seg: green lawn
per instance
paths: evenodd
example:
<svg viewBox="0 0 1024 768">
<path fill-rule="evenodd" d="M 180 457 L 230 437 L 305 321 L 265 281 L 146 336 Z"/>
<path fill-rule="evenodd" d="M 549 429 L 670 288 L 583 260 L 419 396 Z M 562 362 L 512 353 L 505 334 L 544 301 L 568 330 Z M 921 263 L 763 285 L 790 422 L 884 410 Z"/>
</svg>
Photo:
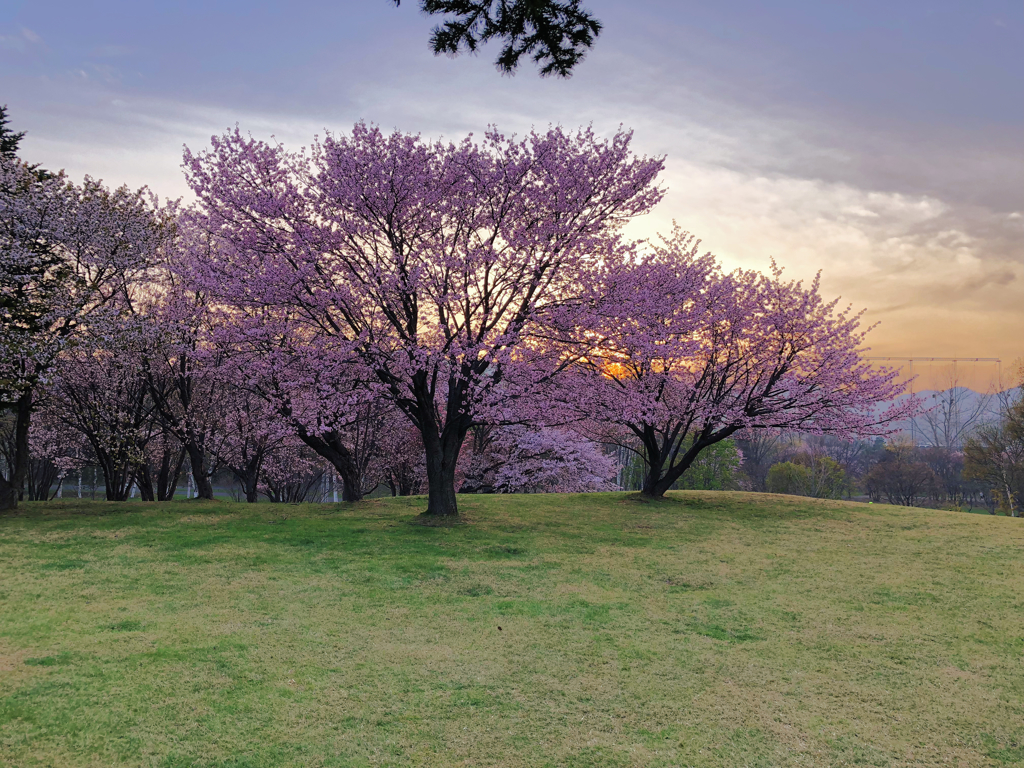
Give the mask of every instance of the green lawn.
<svg viewBox="0 0 1024 768">
<path fill-rule="evenodd" d="M 25 505 L 17 517 L 0 518 L 0 765 L 7 766 L 567 766 L 996 766 L 1024 763 L 1024 521 L 959 513 L 734 493 L 684 492 L 650 505 L 626 494 L 470 497 L 459 499 L 469 524 L 444 529 L 413 524 L 424 499 L 381 500 L 351 505 L 251 506 L 226 502 L 121 505 L 77 500 Z"/>
</svg>

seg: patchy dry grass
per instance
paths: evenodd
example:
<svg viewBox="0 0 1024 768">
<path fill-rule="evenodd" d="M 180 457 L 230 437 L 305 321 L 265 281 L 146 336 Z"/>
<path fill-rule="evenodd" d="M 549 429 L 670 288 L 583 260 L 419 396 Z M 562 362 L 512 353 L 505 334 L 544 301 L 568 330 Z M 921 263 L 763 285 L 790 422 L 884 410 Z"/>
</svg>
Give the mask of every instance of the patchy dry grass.
<svg viewBox="0 0 1024 768">
<path fill-rule="evenodd" d="M 275 766 L 999 766 L 1024 762 L 1024 532 L 1019 520 L 773 496 L 694 492 L 647 504 L 624 494 L 461 498 L 470 526 L 411 526 L 423 500 L 383 500 L 352 505 L 290 506 L 187 502 L 159 505 L 67 502 L 25 506 L 21 516 L 0 519 L 0 766 L 270 767 Z"/>
</svg>

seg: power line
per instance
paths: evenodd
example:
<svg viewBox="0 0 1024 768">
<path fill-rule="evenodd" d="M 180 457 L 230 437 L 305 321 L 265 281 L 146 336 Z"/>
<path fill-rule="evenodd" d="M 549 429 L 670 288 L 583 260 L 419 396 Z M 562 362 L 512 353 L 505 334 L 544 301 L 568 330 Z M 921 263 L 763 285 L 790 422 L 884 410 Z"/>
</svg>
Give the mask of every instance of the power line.
<svg viewBox="0 0 1024 768">
<path fill-rule="evenodd" d="M 899 361 L 922 362 L 990 362 L 1001 363 L 1001 358 L 988 358 L 940 357 L 893 356 L 876 357 L 870 356 L 862 358 L 867 360 L 882 361 Z"/>
</svg>

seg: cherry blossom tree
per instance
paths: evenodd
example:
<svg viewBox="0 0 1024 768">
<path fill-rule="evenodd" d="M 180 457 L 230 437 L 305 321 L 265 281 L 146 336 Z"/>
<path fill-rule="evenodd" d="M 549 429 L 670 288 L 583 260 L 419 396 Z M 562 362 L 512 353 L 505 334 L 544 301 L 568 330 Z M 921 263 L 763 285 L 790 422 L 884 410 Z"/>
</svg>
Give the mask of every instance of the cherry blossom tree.
<svg viewBox="0 0 1024 768">
<path fill-rule="evenodd" d="M 213 139 L 211 150 L 185 154 L 186 175 L 199 201 L 194 221 L 214 237 L 213 247 L 193 253 L 190 278 L 217 303 L 228 306 L 244 320 L 235 326 L 251 333 L 259 318 L 292 323 L 297 331 L 285 343 L 317 346 L 320 362 L 394 404 L 419 431 L 424 447 L 428 485 L 428 515 L 456 515 L 455 473 L 462 445 L 481 408 L 500 399 L 510 403 L 510 383 L 527 384 L 538 375 L 511 376 L 532 354 L 527 343 L 533 323 L 578 292 L 600 260 L 619 246 L 618 227 L 652 207 L 664 194 L 653 184 L 663 161 L 633 156 L 628 131 L 602 141 L 589 130 L 568 133 L 559 128 L 515 139 L 490 130 L 481 142 L 433 143 L 399 132 L 388 135 L 358 123 L 350 134 L 317 140 L 310 155 L 292 153 L 234 132 Z"/>
<path fill-rule="evenodd" d="M 162 428 L 144 445 L 142 460 L 136 470 L 136 484 L 139 489 L 141 499 L 145 501 L 169 501 L 173 500 L 182 471 L 187 453 L 181 443 L 169 432 Z"/>
<path fill-rule="evenodd" d="M 221 398 L 222 385 L 214 375 L 195 359 L 194 339 L 184 336 L 150 351 L 144 361 L 148 392 L 164 430 L 180 443 L 186 454 L 199 498 L 213 499 L 213 491 L 211 478 L 219 468 L 210 446 L 223 437 L 224 403 Z"/>
<path fill-rule="evenodd" d="M 48 413 L 82 435 L 88 442 L 104 475 L 107 501 L 127 501 L 140 467 L 145 461 L 145 446 L 158 431 L 152 402 L 148 395 L 147 383 L 133 356 L 120 354 L 111 349 L 79 347 L 65 353 L 46 388 Z"/>
<path fill-rule="evenodd" d="M 139 329 L 138 363 L 148 385 L 148 392 L 164 430 L 179 443 L 187 456 L 199 498 L 213 499 L 212 475 L 217 471 L 217 463 L 210 449 L 221 437 L 224 412 L 222 397 L 223 380 L 216 372 L 220 356 L 209 344 L 211 317 L 205 294 L 187 285 L 180 279 L 176 268 L 184 252 L 193 245 L 195 232 L 182 224 L 175 208 L 174 225 L 170 236 L 146 276 L 131 296 L 128 305 L 132 320 Z"/>
<path fill-rule="evenodd" d="M 162 237 L 162 218 L 144 189 L 133 193 L 125 187 L 112 191 L 87 176 L 82 185 L 74 185 L 62 174 L 45 174 L 6 154 L 0 157 L 0 406 L 16 411 L 16 457 L 7 477 L 0 476 L 0 508 L 14 507 L 23 489 L 29 458 L 29 433 L 35 390 L 60 355 L 96 311 L 122 296 L 126 280 L 143 268 Z"/>
<path fill-rule="evenodd" d="M 389 487 L 392 496 L 407 496 L 422 493 L 427 485 L 426 470 L 422 442 L 416 429 L 403 418 L 392 418 L 386 424 L 381 436 L 379 458 L 370 468 L 381 482 Z"/>
<path fill-rule="evenodd" d="M 516 425 L 500 427 L 475 426 L 473 433 L 471 459 L 459 492 L 509 493 L 548 492 L 574 493 L 615 489 L 612 482 L 616 469 L 614 460 L 603 452 L 599 445 L 568 430 Z"/>
<path fill-rule="evenodd" d="M 256 308 L 247 316 L 220 308 L 210 318 L 210 343 L 218 358 L 217 375 L 226 382 L 261 399 L 269 417 L 285 424 L 306 446 L 331 464 L 342 483 L 342 496 L 345 501 L 357 501 L 377 484 L 367 482 L 367 470 L 379 447 L 377 432 L 382 428 L 380 400 L 366 382 L 373 374 L 354 364 L 344 346 L 329 338 L 311 338 L 299 322 L 263 308 Z"/>
<path fill-rule="evenodd" d="M 89 454 L 89 449 L 79 434 L 49 414 L 46 409 L 44 397 L 43 405 L 33 416 L 29 435 L 30 459 L 26 476 L 26 493 L 28 500 L 38 501 L 50 499 L 68 472 L 79 469 L 83 462 L 83 457 Z M 17 420 L 15 413 L 0 414 L 0 461 L 8 467 L 14 464 L 16 452 L 15 432 Z"/>
<path fill-rule="evenodd" d="M 80 471 L 91 452 L 88 443 L 80 433 L 61 422 L 45 409 L 45 401 L 40 411 L 34 414 L 30 432 L 31 457 L 27 482 L 29 500 L 48 500 L 58 493 L 66 476 L 73 471 Z"/>
<path fill-rule="evenodd" d="M 230 470 L 237 480 L 248 503 L 256 503 L 258 497 L 264 465 L 277 451 L 284 450 L 294 442 L 292 430 L 268 408 L 264 400 L 253 394 L 224 382 L 218 404 L 218 409 L 221 415 L 221 438 L 209 448 L 220 465 Z"/>
<path fill-rule="evenodd" d="M 583 367 L 590 374 L 586 382 L 566 381 L 569 398 L 603 431 L 602 440 L 639 446 L 648 471 L 642 491 L 646 496 L 661 497 L 681 476 L 704 449 L 743 430 L 797 430 L 814 434 L 866 435 L 887 433 L 889 423 L 912 412 L 918 406 L 912 399 L 886 408 L 903 390 L 894 371 L 877 371 L 861 355 L 865 336 L 859 316 L 836 310 L 836 303 L 822 300 L 817 278 L 809 286 L 785 280 L 777 267 L 769 276 L 747 270 L 723 274 L 713 256 L 698 253 L 699 240 L 679 231 L 638 261 L 608 263 L 602 280 L 594 282 L 589 313 L 581 315 L 579 335 L 593 346 Z"/>
<path fill-rule="evenodd" d="M 273 503 L 298 503 L 309 500 L 315 489 L 321 486 L 325 471 L 323 461 L 305 445 L 293 438 L 279 449 L 268 455 L 261 469 L 260 491 Z"/>
</svg>

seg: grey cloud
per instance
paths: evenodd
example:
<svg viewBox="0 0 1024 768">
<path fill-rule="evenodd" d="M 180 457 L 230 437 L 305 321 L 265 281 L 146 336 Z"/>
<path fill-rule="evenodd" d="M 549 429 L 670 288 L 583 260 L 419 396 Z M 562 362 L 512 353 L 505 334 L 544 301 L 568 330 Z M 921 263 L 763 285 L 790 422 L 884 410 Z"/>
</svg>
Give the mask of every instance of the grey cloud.
<svg viewBox="0 0 1024 768">
<path fill-rule="evenodd" d="M 188 195 L 179 169 L 182 143 L 197 147 L 235 122 L 263 138 L 273 135 L 295 148 L 326 128 L 345 131 L 357 118 L 432 136 L 460 136 L 493 124 L 510 133 L 557 122 L 571 127 L 591 122 L 604 134 L 623 123 L 635 129 L 635 148 L 650 154 L 667 154 L 668 196 L 653 216 L 632 228 L 638 236 L 666 230 L 676 218 L 729 264 L 764 268 L 771 253 L 797 278 L 824 269 L 824 288 L 887 318 L 882 333 L 922 348 L 933 334 L 957 337 L 956 323 L 973 323 L 977 334 L 1009 336 L 1009 326 L 1024 327 L 1024 220 L 1011 214 L 1024 210 L 1024 132 L 1012 116 L 939 118 L 912 110 L 867 108 L 837 91 L 817 100 L 791 84 L 808 76 L 784 49 L 740 45 L 704 34 L 668 2 L 645 15 L 605 1 L 594 8 L 609 30 L 571 82 L 543 81 L 526 72 L 513 79 L 497 77 L 486 58 L 435 59 L 425 50 L 425 28 L 417 22 L 401 32 L 320 51 L 301 69 L 257 70 L 252 63 L 222 60 L 210 77 L 176 82 L 160 91 L 131 73 L 132 49 L 115 43 L 91 48 L 75 66 L 91 73 L 88 83 L 48 72 L 45 78 L 0 72 L 0 83 L 20 128 L 30 129 L 24 147 L 31 160 L 138 186 L 146 182 L 164 196 Z M 904 354 L 936 352 L 909 348 Z"/>
</svg>

